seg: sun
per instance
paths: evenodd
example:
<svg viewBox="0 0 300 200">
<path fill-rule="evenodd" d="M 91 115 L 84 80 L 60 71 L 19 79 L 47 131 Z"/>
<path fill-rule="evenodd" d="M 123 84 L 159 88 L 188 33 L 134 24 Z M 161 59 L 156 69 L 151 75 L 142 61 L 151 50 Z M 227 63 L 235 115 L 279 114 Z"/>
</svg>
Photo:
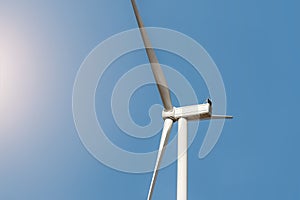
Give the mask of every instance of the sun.
<svg viewBox="0 0 300 200">
<path fill-rule="evenodd" d="M 32 66 L 33 57 L 30 42 L 32 41 L 31 38 L 25 35 L 21 25 L 17 23 L 13 23 L 8 21 L 4 21 L 1 18 L 0 23 L 0 118 L 4 125 L 7 121 L 13 121 L 25 115 L 23 112 L 30 102 L 28 90 L 29 86 L 27 79 L 28 80 L 32 79 L 33 74 L 29 73 L 28 67 Z"/>
</svg>

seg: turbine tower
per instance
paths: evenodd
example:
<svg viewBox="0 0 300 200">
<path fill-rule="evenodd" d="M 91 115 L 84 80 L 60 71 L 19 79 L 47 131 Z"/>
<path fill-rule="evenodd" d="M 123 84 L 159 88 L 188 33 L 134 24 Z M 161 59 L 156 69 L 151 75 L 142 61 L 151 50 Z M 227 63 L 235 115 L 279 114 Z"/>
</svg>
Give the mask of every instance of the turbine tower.
<svg viewBox="0 0 300 200">
<path fill-rule="evenodd" d="M 158 153 L 149 190 L 147 199 L 151 200 L 158 172 L 164 151 L 167 144 L 173 123 L 178 122 L 178 146 L 177 169 L 177 200 L 187 200 L 187 155 L 188 141 L 187 136 L 188 132 L 188 128 L 187 124 L 189 120 L 199 120 L 222 119 L 231 119 L 233 116 L 222 116 L 212 115 L 212 102 L 208 99 L 206 103 L 202 104 L 180 107 L 177 108 L 173 106 L 171 101 L 169 88 L 163 72 L 157 58 L 154 50 L 152 47 L 145 28 L 144 27 L 142 20 L 137 8 L 135 0 L 131 0 L 133 8 L 146 51 L 156 83 L 159 92 L 161 97 L 164 108 L 162 112 L 162 116 L 164 120 L 164 124 L 160 141 Z"/>
</svg>

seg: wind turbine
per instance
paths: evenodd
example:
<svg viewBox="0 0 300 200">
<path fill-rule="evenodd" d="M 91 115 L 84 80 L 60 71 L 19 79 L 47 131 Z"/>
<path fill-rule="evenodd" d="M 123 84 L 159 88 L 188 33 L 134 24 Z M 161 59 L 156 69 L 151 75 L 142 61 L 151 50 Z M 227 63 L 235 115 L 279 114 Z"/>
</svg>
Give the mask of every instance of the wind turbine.
<svg viewBox="0 0 300 200">
<path fill-rule="evenodd" d="M 178 146 L 177 169 L 177 200 L 187 200 L 187 154 L 188 142 L 187 135 L 188 129 L 187 124 L 188 120 L 198 120 L 221 119 L 231 119 L 233 116 L 220 116 L 212 115 L 212 103 L 208 98 L 207 103 L 195 105 L 180 107 L 177 108 L 173 106 L 171 101 L 169 88 L 163 72 L 157 58 L 154 50 L 152 47 L 145 28 L 144 27 L 142 20 L 137 8 L 135 0 L 131 0 L 134 11 L 139 28 L 144 44 L 146 51 L 156 83 L 159 92 L 161 97 L 164 108 L 162 112 L 162 116 L 164 120 L 164 124 L 160 141 L 158 153 L 149 190 L 147 199 L 151 200 L 158 172 L 162 158 L 171 130 L 173 123 L 178 122 Z"/>
</svg>

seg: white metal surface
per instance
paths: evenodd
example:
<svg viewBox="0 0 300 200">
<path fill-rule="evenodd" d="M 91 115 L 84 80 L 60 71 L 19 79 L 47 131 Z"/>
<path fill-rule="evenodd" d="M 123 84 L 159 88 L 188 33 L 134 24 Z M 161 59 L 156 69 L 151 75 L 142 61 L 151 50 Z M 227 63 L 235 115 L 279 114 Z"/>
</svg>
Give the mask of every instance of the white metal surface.
<svg viewBox="0 0 300 200">
<path fill-rule="evenodd" d="M 167 111 L 163 110 L 162 115 L 163 119 L 170 118 L 174 120 L 178 120 L 180 118 L 185 118 L 188 120 L 202 120 L 207 119 L 211 117 L 211 113 L 212 107 L 211 109 L 211 104 L 207 103 L 203 104 L 193 105 L 189 106 L 179 107 L 178 108 L 174 107 L 173 108 L 171 111 Z"/>
<path fill-rule="evenodd" d="M 188 130 L 187 123 L 187 119 L 181 117 L 178 121 L 178 151 L 177 170 L 177 200 L 187 200 L 187 171 L 188 173 L 187 167 L 188 169 L 187 161 L 188 157 L 187 152 L 188 142 L 188 138 L 187 134 Z"/>
<path fill-rule="evenodd" d="M 148 194 L 148 200 L 151 200 L 153 192 L 154 187 L 156 182 L 157 175 L 160 164 L 165 148 L 166 144 L 167 144 L 171 129 L 172 128 L 173 120 L 169 119 L 165 119 L 164 125 L 162 133 L 160 142 L 159 149 L 155 166 L 153 173 L 153 174 L 150 187 Z"/>
<path fill-rule="evenodd" d="M 171 118 L 172 119 L 175 121 L 176 121 L 180 118 L 185 118 L 188 120 L 199 120 L 218 119 L 230 119 L 234 118 L 232 116 L 214 115 L 212 113 L 212 107 L 210 103 L 204 103 L 206 104 L 190 105 L 192 106 L 177 107 L 179 108 L 173 107 L 173 109 L 169 111 L 162 110 L 162 115 L 163 119 Z"/>
</svg>

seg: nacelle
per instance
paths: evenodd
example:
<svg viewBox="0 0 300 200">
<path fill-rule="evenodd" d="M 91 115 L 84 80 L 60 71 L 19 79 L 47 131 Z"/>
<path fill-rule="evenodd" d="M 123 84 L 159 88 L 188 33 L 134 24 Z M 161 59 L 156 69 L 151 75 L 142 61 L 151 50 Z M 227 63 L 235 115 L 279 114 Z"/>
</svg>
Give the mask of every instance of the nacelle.
<svg viewBox="0 0 300 200">
<path fill-rule="evenodd" d="M 212 111 L 212 107 L 210 102 L 208 103 L 195 105 L 180 107 L 179 108 L 173 107 L 173 110 L 169 111 L 163 111 L 162 114 L 163 119 L 169 118 L 176 121 L 180 118 L 185 118 L 188 120 L 201 120 L 210 119 L 211 117 Z"/>
</svg>

